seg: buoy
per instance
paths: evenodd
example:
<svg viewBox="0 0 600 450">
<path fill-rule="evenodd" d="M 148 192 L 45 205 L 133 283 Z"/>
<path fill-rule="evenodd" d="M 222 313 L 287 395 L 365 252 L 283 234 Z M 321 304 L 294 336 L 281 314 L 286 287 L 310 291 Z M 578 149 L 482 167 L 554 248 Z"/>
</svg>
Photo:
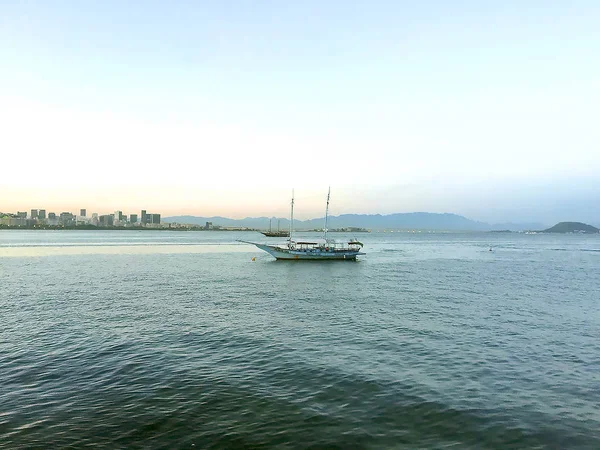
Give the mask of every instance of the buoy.
<svg viewBox="0 0 600 450">
<path fill-rule="evenodd" d="M 252 261 L 255 261 L 257 259 L 254 257 L 252 257 Z"/>
</svg>

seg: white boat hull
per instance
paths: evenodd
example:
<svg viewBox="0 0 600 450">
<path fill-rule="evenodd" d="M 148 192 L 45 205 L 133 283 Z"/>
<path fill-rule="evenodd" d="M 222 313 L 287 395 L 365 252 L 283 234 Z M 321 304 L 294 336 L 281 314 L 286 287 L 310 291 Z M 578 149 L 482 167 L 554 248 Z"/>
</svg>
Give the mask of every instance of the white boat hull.
<svg viewBox="0 0 600 450">
<path fill-rule="evenodd" d="M 365 253 L 359 251 L 349 250 L 334 250 L 327 251 L 319 249 L 307 250 L 294 250 L 271 245 L 254 243 L 258 248 L 270 254 L 278 260 L 351 260 L 356 260 L 357 255 L 364 255 Z"/>
</svg>

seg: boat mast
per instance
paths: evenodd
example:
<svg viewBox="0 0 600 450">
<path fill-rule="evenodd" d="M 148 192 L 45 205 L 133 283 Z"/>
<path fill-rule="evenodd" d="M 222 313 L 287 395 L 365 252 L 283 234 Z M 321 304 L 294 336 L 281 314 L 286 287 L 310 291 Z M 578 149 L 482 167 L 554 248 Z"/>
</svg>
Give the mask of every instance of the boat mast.
<svg viewBox="0 0 600 450">
<path fill-rule="evenodd" d="M 327 201 L 325 218 L 324 237 L 325 241 L 327 239 L 327 235 L 328 217 L 328 212 L 330 197 L 330 188 L 329 186 L 328 192 Z"/>
<path fill-rule="evenodd" d="M 291 210 L 290 232 L 289 240 L 291 241 L 292 239 L 293 234 L 294 214 L 294 190 L 292 190 Z"/>
</svg>

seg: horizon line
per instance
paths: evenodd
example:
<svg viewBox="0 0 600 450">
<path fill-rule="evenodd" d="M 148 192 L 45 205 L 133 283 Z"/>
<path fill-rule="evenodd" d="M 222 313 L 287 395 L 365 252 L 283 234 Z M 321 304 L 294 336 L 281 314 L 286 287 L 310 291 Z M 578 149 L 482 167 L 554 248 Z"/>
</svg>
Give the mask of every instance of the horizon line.
<svg viewBox="0 0 600 450">
<path fill-rule="evenodd" d="M 500 224 L 523 224 L 530 223 L 534 224 L 547 225 L 544 221 L 529 220 L 515 221 L 510 220 L 501 222 L 497 221 L 491 222 L 473 219 L 458 213 L 446 212 L 441 213 L 424 211 L 414 211 L 410 212 L 399 212 L 386 214 L 378 213 L 347 213 L 336 215 L 330 215 L 329 217 L 355 216 L 386 217 L 397 215 L 406 215 L 423 214 L 439 216 L 453 216 L 477 223 L 489 225 Z M 248 216 L 241 218 L 235 218 L 217 215 L 215 216 L 202 215 L 202 216 L 187 214 L 180 214 L 178 215 L 172 215 L 163 217 L 162 221 L 168 221 L 169 219 L 180 218 L 213 219 L 217 218 L 238 221 L 249 220 L 266 219 L 270 220 L 273 219 L 290 221 L 290 217 L 264 216 Z M 324 220 L 326 216 L 319 216 L 305 219 L 294 219 L 294 221 L 304 222 L 316 220 Z"/>
</svg>

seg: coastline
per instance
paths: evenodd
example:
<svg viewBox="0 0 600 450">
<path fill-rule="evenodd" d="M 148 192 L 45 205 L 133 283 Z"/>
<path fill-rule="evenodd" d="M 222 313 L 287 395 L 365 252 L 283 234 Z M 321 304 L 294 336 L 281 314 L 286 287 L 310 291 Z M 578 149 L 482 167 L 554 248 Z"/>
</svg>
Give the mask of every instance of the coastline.
<svg viewBox="0 0 600 450">
<path fill-rule="evenodd" d="M 255 229 L 235 229 L 213 228 L 207 229 L 203 227 L 122 227 L 81 226 L 66 227 L 56 226 L 37 226 L 33 227 L 19 226 L 15 227 L 7 226 L 0 226 L 0 231 L 5 230 L 50 231 L 173 231 L 178 232 L 201 231 L 206 231 L 210 232 L 217 231 L 260 231 Z"/>
</svg>

